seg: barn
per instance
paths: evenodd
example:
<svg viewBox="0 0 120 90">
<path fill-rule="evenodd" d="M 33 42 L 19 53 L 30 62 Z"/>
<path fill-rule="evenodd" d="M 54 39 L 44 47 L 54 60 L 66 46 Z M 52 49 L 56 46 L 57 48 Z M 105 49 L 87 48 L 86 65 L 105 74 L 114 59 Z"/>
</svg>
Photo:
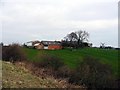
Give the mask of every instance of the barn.
<svg viewBox="0 0 120 90">
<path fill-rule="evenodd" d="M 35 49 L 44 49 L 44 45 L 41 43 L 37 43 L 33 45 Z"/>
<path fill-rule="evenodd" d="M 61 49 L 62 49 L 62 46 L 60 42 L 58 41 L 42 41 L 40 42 L 44 45 L 44 49 L 54 50 Z"/>
<path fill-rule="evenodd" d="M 37 42 L 33 44 L 34 48 L 39 49 L 44 49 L 53 50 L 57 50 L 62 49 L 62 47 L 61 42 L 57 41 L 40 41 L 42 42 Z"/>
</svg>

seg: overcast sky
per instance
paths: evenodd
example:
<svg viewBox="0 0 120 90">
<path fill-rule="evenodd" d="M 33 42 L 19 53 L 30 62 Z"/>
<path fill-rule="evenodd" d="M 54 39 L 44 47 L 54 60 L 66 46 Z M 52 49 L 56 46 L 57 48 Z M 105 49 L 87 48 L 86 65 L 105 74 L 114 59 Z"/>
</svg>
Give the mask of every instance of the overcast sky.
<svg viewBox="0 0 120 90">
<path fill-rule="evenodd" d="M 89 43 L 90 42 L 94 44 L 92 45 L 99 46 L 101 42 L 103 42 L 107 45 L 118 46 L 118 1 L 120 0 L 0 0 L 0 8 L 2 12 L 0 12 L 0 20 L 2 20 L 0 23 L 1 23 L 0 28 L 0 33 L 2 33 L 2 41 L 7 44 L 14 42 L 22 43 L 33 40 L 60 40 L 64 38 L 67 34 L 73 31 L 84 30 L 90 33 Z"/>
</svg>

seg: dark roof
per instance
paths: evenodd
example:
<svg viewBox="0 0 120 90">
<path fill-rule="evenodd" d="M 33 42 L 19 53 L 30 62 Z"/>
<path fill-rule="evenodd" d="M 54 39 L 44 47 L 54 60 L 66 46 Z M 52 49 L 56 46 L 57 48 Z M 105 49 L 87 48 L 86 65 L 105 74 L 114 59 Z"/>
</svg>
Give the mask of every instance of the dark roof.
<svg viewBox="0 0 120 90">
<path fill-rule="evenodd" d="M 43 43 L 45 45 L 52 45 L 50 44 L 55 45 L 61 45 L 61 42 L 59 41 L 41 41 L 41 43 Z"/>
</svg>

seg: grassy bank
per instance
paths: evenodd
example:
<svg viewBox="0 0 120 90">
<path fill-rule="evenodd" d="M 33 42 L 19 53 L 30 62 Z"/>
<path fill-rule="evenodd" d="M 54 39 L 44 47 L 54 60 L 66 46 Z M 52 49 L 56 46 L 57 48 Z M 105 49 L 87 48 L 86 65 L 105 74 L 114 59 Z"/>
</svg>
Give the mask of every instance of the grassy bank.
<svg viewBox="0 0 120 90">
<path fill-rule="evenodd" d="M 49 76 L 49 77 L 42 78 L 42 75 L 41 77 L 37 77 L 37 76 L 31 73 L 31 71 L 24 67 L 24 64 L 23 67 L 21 63 L 20 65 L 18 64 L 16 65 L 12 63 L 4 61 L 2 61 L 2 66 L 3 70 L 2 75 L 3 73 L 2 80 L 2 87 L 5 88 L 70 88 L 68 87 L 75 88 L 82 88 L 80 89 L 82 90 L 86 90 L 85 89 L 81 89 L 83 88 L 81 86 L 73 85 L 70 84 L 65 81 L 66 80 L 60 79 L 60 80 Z"/>
<path fill-rule="evenodd" d="M 100 62 L 110 65 L 110 67 L 114 70 L 112 71 L 116 74 L 114 75 L 117 75 L 118 69 L 118 51 L 116 50 L 108 50 L 104 49 L 92 48 L 86 48 L 73 50 L 69 49 L 57 50 L 38 50 L 26 48 L 23 48 L 26 53 L 26 54 L 29 59 L 30 60 L 35 61 L 39 61 L 42 59 L 37 57 L 37 56 L 44 53 L 57 56 L 63 60 L 63 62 L 71 68 L 74 68 L 79 64 L 77 63 L 82 61 L 83 57 L 90 56 L 97 58 L 99 58 L 97 59 L 101 61 Z"/>
</svg>

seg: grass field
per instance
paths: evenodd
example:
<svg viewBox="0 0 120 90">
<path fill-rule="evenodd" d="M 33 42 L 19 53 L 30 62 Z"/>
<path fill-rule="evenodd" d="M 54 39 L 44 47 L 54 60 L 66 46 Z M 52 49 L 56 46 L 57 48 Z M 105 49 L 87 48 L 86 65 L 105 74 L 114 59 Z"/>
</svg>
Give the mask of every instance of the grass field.
<svg viewBox="0 0 120 90">
<path fill-rule="evenodd" d="M 74 68 L 79 64 L 77 63 L 82 61 L 84 57 L 89 56 L 91 56 L 99 59 L 101 61 L 99 62 L 105 63 L 110 65 L 113 70 L 115 74 L 116 75 L 117 75 L 118 69 L 118 51 L 116 50 L 111 50 L 113 49 L 109 50 L 105 49 L 91 48 L 78 49 L 74 50 L 69 49 L 57 50 L 39 50 L 24 48 L 25 53 L 26 51 L 27 57 L 30 59 L 28 60 L 36 61 L 40 61 L 41 59 L 36 57 L 37 55 L 45 53 L 52 55 L 59 56 L 57 57 L 62 58 L 60 59 L 64 61 L 63 62 L 71 68 Z"/>
</svg>

